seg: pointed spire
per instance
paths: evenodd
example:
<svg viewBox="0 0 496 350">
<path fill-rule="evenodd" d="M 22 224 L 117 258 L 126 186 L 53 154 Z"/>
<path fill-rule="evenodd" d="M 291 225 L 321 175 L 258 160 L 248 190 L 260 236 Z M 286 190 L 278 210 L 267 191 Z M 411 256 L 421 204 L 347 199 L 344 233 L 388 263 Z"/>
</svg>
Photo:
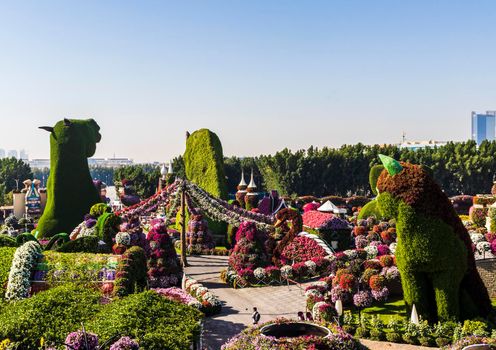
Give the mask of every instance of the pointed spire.
<svg viewBox="0 0 496 350">
<path fill-rule="evenodd" d="M 248 188 L 252 189 L 256 189 L 257 187 L 255 183 L 254 178 L 253 168 L 252 167 L 251 173 L 250 184 L 249 182 Z"/>
<path fill-rule="evenodd" d="M 246 188 L 247 185 L 245 181 L 244 175 L 244 171 L 242 168 L 241 180 L 238 186 L 238 187 L 242 187 Z"/>
</svg>

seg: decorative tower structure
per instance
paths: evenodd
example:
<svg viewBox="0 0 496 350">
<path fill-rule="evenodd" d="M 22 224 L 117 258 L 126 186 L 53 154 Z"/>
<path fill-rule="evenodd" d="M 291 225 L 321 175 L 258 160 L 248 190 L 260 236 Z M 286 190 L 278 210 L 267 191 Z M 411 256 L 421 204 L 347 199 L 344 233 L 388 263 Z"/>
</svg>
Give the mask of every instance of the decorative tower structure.
<svg viewBox="0 0 496 350">
<path fill-rule="evenodd" d="M 258 194 L 256 191 L 257 187 L 254 180 L 254 176 L 253 169 L 251 171 L 251 175 L 250 182 L 247 187 L 246 191 L 247 191 L 245 198 L 245 208 L 246 210 L 250 210 L 257 207 L 258 201 Z"/>
<path fill-rule="evenodd" d="M 241 179 L 240 182 L 237 187 L 237 191 L 235 196 L 237 200 L 241 207 L 245 208 L 245 197 L 247 193 L 247 185 L 245 181 L 244 174 L 244 170 L 242 169 Z"/>
</svg>

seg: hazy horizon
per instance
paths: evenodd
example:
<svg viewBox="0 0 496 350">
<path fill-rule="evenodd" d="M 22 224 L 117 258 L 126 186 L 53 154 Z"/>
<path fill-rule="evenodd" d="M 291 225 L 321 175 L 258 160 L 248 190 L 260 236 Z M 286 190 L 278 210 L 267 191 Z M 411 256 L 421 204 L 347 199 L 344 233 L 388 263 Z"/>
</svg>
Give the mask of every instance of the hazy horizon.
<svg viewBox="0 0 496 350">
<path fill-rule="evenodd" d="M 464 141 L 470 138 L 470 111 L 496 110 L 496 74 L 494 59 L 496 30 L 493 25 L 496 3 L 489 1 L 419 1 L 408 3 L 393 1 L 336 1 L 288 2 L 282 1 L 199 1 L 177 2 L 147 1 L 139 2 L 105 1 L 66 2 L 62 1 L 30 1 L 0 4 L 1 33 L 0 82 L 0 149 L 26 149 L 30 158 L 49 158 L 48 134 L 36 127 L 53 123 L 63 118 L 94 118 L 101 126 L 102 140 L 94 157 L 128 157 L 138 161 L 166 161 L 184 152 L 185 132 L 207 127 L 219 135 L 226 156 L 251 156 L 273 153 L 286 147 L 294 150 L 311 147 L 333 147 L 360 142 L 367 144 L 398 143 L 404 131 L 408 140 Z"/>
</svg>

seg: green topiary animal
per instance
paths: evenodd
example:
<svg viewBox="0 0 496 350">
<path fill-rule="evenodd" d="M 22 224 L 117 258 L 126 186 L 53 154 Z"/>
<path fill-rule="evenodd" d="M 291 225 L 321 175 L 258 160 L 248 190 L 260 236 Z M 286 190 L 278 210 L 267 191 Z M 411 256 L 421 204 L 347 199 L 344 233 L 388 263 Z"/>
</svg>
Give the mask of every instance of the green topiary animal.
<svg viewBox="0 0 496 350">
<path fill-rule="evenodd" d="M 435 320 L 447 320 L 451 318 L 468 318 L 478 316 L 487 316 L 491 311 L 491 303 L 486 289 L 477 271 L 468 233 L 452 206 L 448 198 L 426 170 L 421 166 L 398 162 L 391 158 L 380 155 L 386 169 L 381 174 L 377 183 L 379 192 L 378 203 L 385 216 L 396 218 L 397 241 L 396 260 L 400 271 L 405 301 L 410 308 L 414 303 L 419 313 L 426 319 Z"/>
<path fill-rule="evenodd" d="M 217 135 L 208 129 L 201 129 L 192 133 L 187 139 L 184 160 L 186 176 L 191 182 L 195 183 L 215 197 L 227 199 L 227 187 L 224 169 L 222 145 Z M 209 220 L 209 229 L 218 234 L 225 235 L 228 226 L 224 223 L 213 222 Z"/>
<path fill-rule="evenodd" d="M 359 212 L 358 219 L 365 219 L 369 217 L 373 216 L 379 219 L 383 217 L 383 213 L 381 212 L 376 199 L 373 199 L 364 206 Z M 384 169 L 384 165 L 375 165 L 370 169 L 369 176 L 369 181 L 370 187 L 374 195 L 377 195 L 377 181 L 381 173 Z"/>
<path fill-rule="evenodd" d="M 56 123 L 54 127 L 40 127 L 50 132 L 50 174 L 47 184 L 47 202 L 46 207 L 36 229 L 38 233 L 37 237 L 49 237 L 60 232 L 71 232 L 81 221 L 84 216 L 94 204 L 102 202 L 98 192 L 93 184 L 88 165 L 87 158 L 94 155 L 96 148 L 96 144 L 100 141 L 101 137 L 98 124 L 92 119 L 84 120 L 71 120 L 65 119 Z"/>
</svg>

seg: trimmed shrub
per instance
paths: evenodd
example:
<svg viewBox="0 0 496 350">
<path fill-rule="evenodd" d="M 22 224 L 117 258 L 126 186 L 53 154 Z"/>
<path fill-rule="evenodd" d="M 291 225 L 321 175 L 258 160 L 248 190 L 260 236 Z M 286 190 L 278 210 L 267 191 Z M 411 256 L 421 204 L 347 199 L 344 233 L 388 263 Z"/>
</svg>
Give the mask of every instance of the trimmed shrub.
<svg viewBox="0 0 496 350">
<path fill-rule="evenodd" d="M 55 250 L 59 252 L 70 253 L 80 252 L 93 253 L 99 253 L 99 238 L 95 236 L 86 236 L 77 239 L 69 241 L 65 243 Z"/>
<path fill-rule="evenodd" d="M 372 200 L 360 209 L 358 217 L 358 219 L 365 219 L 369 217 L 374 217 L 378 219 L 382 218 L 384 216 L 383 215 L 378 205 L 377 200 Z"/>
<path fill-rule="evenodd" d="M 380 175 L 384 169 L 384 165 L 375 165 L 370 169 L 369 176 L 369 184 L 372 191 L 374 195 L 377 195 L 377 181 Z"/>
<path fill-rule="evenodd" d="M 116 274 L 116 278 L 113 291 L 114 295 L 121 297 L 144 290 L 147 285 L 147 269 L 145 251 L 141 247 L 133 246 L 127 250 L 122 256 L 118 264 Z"/>
<path fill-rule="evenodd" d="M 66 284 L 35 295 L 33 297 L 5 305 L 0 314 L 0 339 L 9 339 L 14 342 L 19 342 L 20 349 L 32 350 L 39 349 L 39 340 L 43 337 L 47 343 L 64 341 L 68 333 L 80 328 L 81 322 L 87 322 L 100 308 L 99 301 L 101 294 L 90 288 L 86 288 L 73 284 Z"/>
<path fill-rule="evenodd" d="M 188 138 L 186 142 L 186 150 L 184 156 L 184 160 L 186 176 L 191 182 L 195 183 L 215 197 L 225 199 L 227 199 L 227 187 L 224 169 L 222 145 L 217 135 L 208 129 L 201 129 L 192 133 Z M 228 226 L 224 223 L 209 221 L 209 227 L 215 233 L 225 235 Z"/>
<path fill-rule="evenodd" d="M 130 295 L 102 307 L 100 312 L 94 316 L 92 321 L 86 324 L 87 331 L 98 334 L 101 339 L 107 339 L 116 334 L 124 334 L 138 341 L 142 349 L 188 349 L 192 341 L 199 335 L 200 329 L 199 321 L 202 317 L 202 313 L 195 309 L 169 300 L 152 291 L 147 291 L 142 293 Z"/>
<path fill-rule="evenodd" d="M 47 184 L 47 203 L 43 214 L 39 221 L 36 229 L 39 233 L 38 237 L 44 237 L 51 236 L 60 232 L 71 232 L 81 221 L 84 216 L 94 204 L 101 202 L 101 198 L 93 183 L 89 170 L 87 158 L 94 155 L 96 148 L 96 144 L 100 141 L 101 137 L 98 124 L 92 119 L 86 120 L 66 120 L 57 122 L 53 128 L 47 128 L 50 133 L 50 174 Z"/>
</svg>

